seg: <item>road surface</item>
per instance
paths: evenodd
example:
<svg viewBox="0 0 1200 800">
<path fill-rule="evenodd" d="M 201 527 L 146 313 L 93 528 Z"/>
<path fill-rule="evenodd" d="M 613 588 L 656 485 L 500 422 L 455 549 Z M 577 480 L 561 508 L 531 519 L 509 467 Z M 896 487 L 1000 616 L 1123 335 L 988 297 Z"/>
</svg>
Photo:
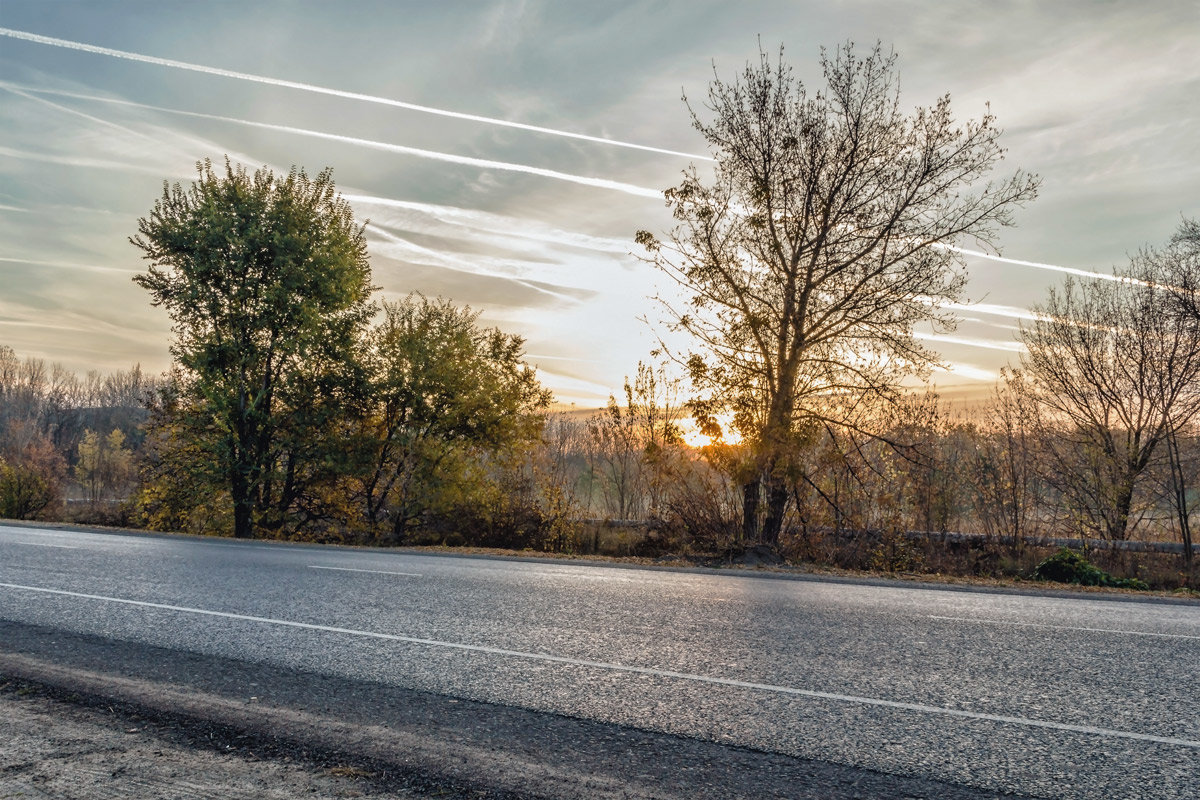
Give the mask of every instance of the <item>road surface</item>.
<svg viewBox="0 0 1200 800">
<path fill-rule="evenodd" d="M 1200 796 L 1200 605 L 1006 593 L 576 564 L 461 557 L 180 537 L 96 533 L 0 525 L 0 620 L 112 642 L 280 670 L 558 715 L 594 723 L 866 770 L 1024 796 L 1075 798 L 1192 798 Z"/>
</svg>

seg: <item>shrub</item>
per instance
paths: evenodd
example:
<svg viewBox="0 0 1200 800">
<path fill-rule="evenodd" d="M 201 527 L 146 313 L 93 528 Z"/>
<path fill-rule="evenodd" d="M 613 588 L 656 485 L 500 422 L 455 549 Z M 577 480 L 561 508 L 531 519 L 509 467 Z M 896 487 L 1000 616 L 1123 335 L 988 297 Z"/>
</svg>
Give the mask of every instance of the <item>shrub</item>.
<svg viewBox="0 0 1200 800">
<path fill-rule="evenodd" d="M 1136 578 L 1117 578 L 1093 565 L 1080 554 L 1068 548 L 1061 548 L 1058 552 L 1042 561 L 1034 568 L 1033 575 L 1035 579 L 1089 586 L 1103 586 L 1146 590 L 1147 584 Z"/>
<path fill-rule="evenodd" d="M 39 514 L 58 499 L 58 486 L 52 478 L 31 466 L 21 464 L 9 465 L 0 460 L 0 517 L 16 519 L 29 519 Z"/>
<path fill-rule="evenodd" d="M 924 557 L 914 542 L 902 532 L 892 529 L 886 529 L 881 533 L 878 544 L 870 553 L 869 566 L 871 570 L 886 572 L 920 572 L 924 565 Z"/>
</svg>

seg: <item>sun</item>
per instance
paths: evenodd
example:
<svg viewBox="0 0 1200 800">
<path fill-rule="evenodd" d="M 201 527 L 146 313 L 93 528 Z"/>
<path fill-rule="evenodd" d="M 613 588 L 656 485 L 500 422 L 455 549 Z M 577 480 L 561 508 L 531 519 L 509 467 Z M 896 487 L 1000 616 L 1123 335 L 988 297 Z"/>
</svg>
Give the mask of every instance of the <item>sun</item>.
<svg viewBox="0 0 1200 800">
<path fill-rule="evenodd" d="M 690 447 L 700 449 L 714 444 L 717 440 L 701 432 L 693 420 L 689 419 L 683 423 L 682 439 L 684 443 Z M 736 445 L 743 441 L 743 437 L 737 432 L 732 423 L 732 414 L 723 414 L 718 417 L 717 421 L 722 433 L 719 441 L 725 444 Z"/>
</svg>

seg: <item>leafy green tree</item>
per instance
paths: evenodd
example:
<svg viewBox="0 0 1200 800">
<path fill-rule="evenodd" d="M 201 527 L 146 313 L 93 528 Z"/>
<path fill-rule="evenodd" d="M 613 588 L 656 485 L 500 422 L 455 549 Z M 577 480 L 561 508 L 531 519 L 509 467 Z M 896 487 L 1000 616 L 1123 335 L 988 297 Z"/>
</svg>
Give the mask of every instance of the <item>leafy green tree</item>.
<svg viewBox="0 0 1200 800">
<path fill-rule="evenodd" d="M 207 421 L 193 413 L 185 413 L 180 387 L 182 379 L 176 367 L 150 399 L 147 430 L 139 461 L 139 482 L 135 506 L 141 525 L 153 530 L 177 530 L 197 534 L 223 533 L 232 528 L 232 509 L 228 489 L 222 489 L 220 478 L 213 470 L 208 439 L 211 435 Z"/>
<path fill-rule="evenodd" d="M 363 495 L 368 523 L 374 526 L 388 520 L 393 540 L 402 540 L 408 528 L 430 512 L 457 504 L 487 477 L 484 469 L 490 461 L 507 456 L 538 440 L 551 394 L 539 384 L 534 370 L 523 362 L 523 338 L 478 325 L 479 312 L 457 307 L 447 301 L 412 295 L 400 301 L 383 303 L 383 317 L 370 336 L 371 393 L 370 439 L 374 444 L 372 466 L 364 482 Z"/>
<path fill-rule="evenodd" d="M 955 243 L 990 244 L 998 228 L 1011 223 L 1011 210 L 1036 196 L 1037 178 L 1018 172 L 1003 180 L 981 183 L 1003 155 L 994 118 L 988 114 L 962 125 L 953 120 L 948 95 L 908 116 L 901 111 L 895 57 L 876 47 L 864 59 L 848 44 L 821 58 L 827 88 L 812 94 L 783 62 L 773 63 L 765 53 L 730 84 L 716 78 L 710 85 L 706 104 L 711 122 L 692 111 L 693 125 L 709 143 L 718 164 L 711 183 L 692 168 L 665 196 L 678 224 L 663 241 L 645 230 L 636 235 L 654 264 L 676 280 L 687 297 L 687 306 L 664 304 L 670 322 L 695 340 L 698 350 L 686 359 L 700 397 L 692 408 L 702 427 L 728 412 L 754 459 L 743 481 L 745 539 L 776 543 L 795 475 L 792 455 L 813 418 L 821 418 L 821 399 L 832 394 L 888 396 L 903 376 L 926 369 L 936 358 L 912 334 L 919 323 L 947 329 L 955 322 L 941 305 L 960 296 L 965 280 Z M 760 525 L 760 496 L 765 486 L 766 512 Z"/>
<path fill-rule="evenodd" d="M 191 481 L 229 495 L 235 537 L 251 537 L 256 526 L 272 530 L 308 523 L 321 516 L 322 488 L 346 470 L 346 449 L 337 438 L 346 429 L 345 412 L 358 406 L 364 384 L 357 348 L 374 310 L 364 229 L 355 221 L 350 205 L 337 194 L 328 168 L 313 178 L 295 168 L 283 177 L 264 167 L 251 174 L 227 161 L 222 175 L 208 161 L 198 164 L 198 179 L 188 188 L 164 185 L 164 192 L 131 240 L 152 266 L 133 280 L 150 292 L 154 304 L 164 306 L 174 321 L 172 350 L 178 377 L 176 412 L 187 417 L 189 456 L 199 446 L 205 458 L 187 458 Z"/>
</svg>

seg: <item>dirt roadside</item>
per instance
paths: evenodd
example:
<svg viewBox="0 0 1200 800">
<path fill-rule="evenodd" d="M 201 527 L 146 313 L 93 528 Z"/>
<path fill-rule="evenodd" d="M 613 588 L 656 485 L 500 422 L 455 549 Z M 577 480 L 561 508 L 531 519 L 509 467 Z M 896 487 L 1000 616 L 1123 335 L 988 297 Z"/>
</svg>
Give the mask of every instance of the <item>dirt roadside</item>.
<svg viewBox="0 0 1200 800">
<path fill-rule="evenodd" d="M 325 762 L 311 754 L 283 752 L 214 726 L 186 725 L 174 720 L 151 717 L 119 702 L 103 703 L 21 681 L 0 681 L 0 719 L 4 720 L 0 743 L 0 800 L 15 798 L 57 798 L 83 800 L 142 798 L 150 800 L 223 798 L 281 800 L 299 797 L 330 798 L 414 798 L 431 796 L 387 781 L 383 776 L 359 765 Z"/>
</svg>

